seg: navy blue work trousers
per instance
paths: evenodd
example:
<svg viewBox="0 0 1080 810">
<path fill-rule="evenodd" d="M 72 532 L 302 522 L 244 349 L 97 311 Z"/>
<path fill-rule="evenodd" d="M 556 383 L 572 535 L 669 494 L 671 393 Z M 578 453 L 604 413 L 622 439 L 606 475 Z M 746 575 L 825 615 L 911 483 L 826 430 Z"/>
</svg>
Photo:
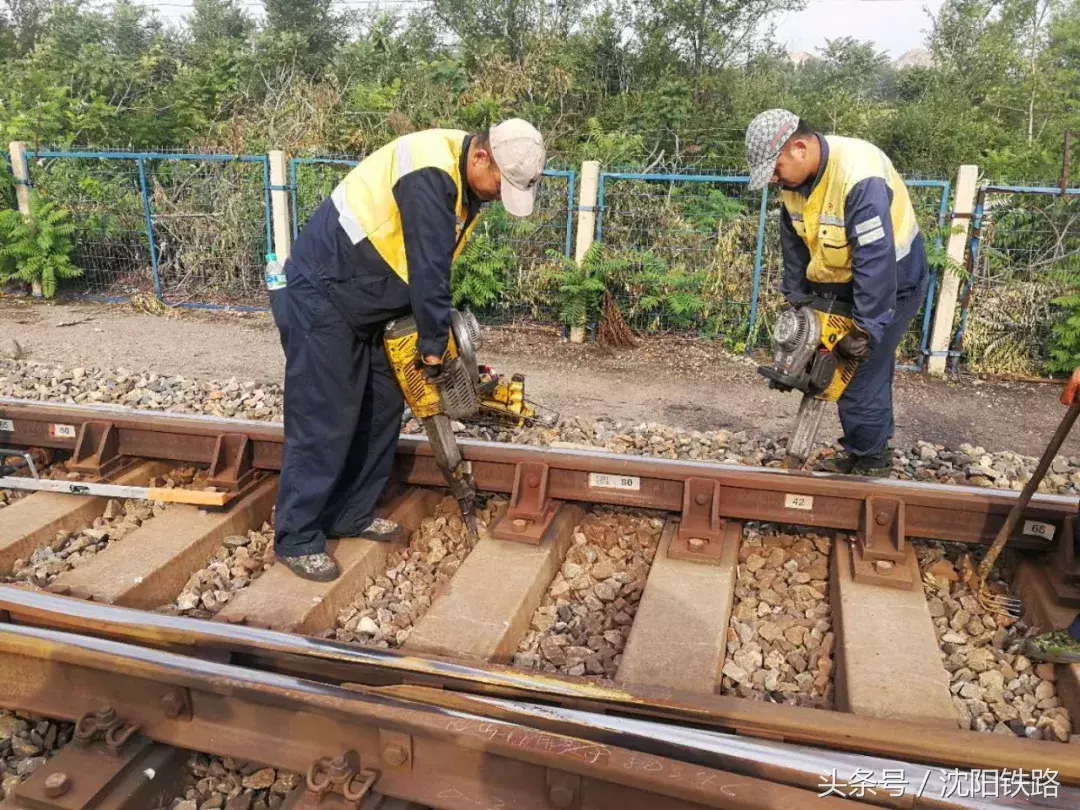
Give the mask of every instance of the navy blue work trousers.
<svg viewBox="0 0 1080 810">
<path fill-rule="evenodd" d="M 1074 543 L 1074 559 L 1080 561 L 1080 508 L 1078 508 L 1078 519 L 1075 524 L 1073 541 Z M 1075 639 L 1080 641 L 1080 614 L 1079 612 L 1068 629 L 1069 634 Z"/>
<path fill-rule="evenodd" d="M 319 283 L 287 263 L 287 286 L 275 293 L 271 305 L 285 355 L 283 460 L 275 513 L 275 553 L 287 557 L 324 552 L 327 537 L 354 537 L 370 525 L 375 505 L 390 476 L 404 408 L 403 395 L 388 362 L 382 342 L 382 323 L 355 330 L 346 323 Z"/>
<path fill-rule="evenodd" d="M 894 432 L 893 403 L 893 385 L 896 350 L 925 297 L 927 280 L 922 285 L 897 293 L 895 317 L 885 329 L 881 339 L 875 343 L 869 356 L 858 368 L 853 379 L 838 401 L 839 414 L 844 434 L 840 441 L 844 449 L 854 457 L 876 456 L 883 453 Z"/>
</svg>

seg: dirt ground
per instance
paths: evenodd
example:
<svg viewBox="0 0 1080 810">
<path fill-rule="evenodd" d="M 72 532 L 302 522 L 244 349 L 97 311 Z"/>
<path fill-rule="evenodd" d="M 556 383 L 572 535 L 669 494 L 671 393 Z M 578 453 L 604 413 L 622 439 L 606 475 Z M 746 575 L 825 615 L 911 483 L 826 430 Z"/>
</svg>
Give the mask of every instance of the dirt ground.
<svg viewBox="0 0 1080 810">
<path fill-rule="evenodd" d="M 654 422 L 697 430 L 727 429 L 771 436 L 785 435 L 798 407 L 796 395 L 772 391 L 754 370 L 758 360 L 730 355 L 713 343 L 672 338 L 649 339 L 633 350 L 612 353 L 594 344 L 571 345 L 553 327 L 486 328 L 481 360 L 505 373 L 524 372 L 529 397 L 559 412 L 563 417 L 608 418 L 629 423 Z M 269 315 L 187 311 L 173 311 L 164 316 L 140 312 L 128 305 L 77 303 L 30 304 L 25 298 L 0 298 L 0 344 L 14 337 L 25 351 L 25 359 L 68 366 L 152 370 L 165 375 L 280 382 L 285 364 L 277 335 Z M 947 381 L 899 371 L 894 394 L 898 448 L 919 439 L 954 447 L 966 441 L 993 451 L 1010 450 L 1037 457 L 1063 414 L 1059 385 L 986 380 L 968 376 Z M 834 409 L 823 424 L 820 440 L 840 435 Z M 1080 456 L 1080 429 L 1062 448 L 1065 455 Z"/>
</svg>

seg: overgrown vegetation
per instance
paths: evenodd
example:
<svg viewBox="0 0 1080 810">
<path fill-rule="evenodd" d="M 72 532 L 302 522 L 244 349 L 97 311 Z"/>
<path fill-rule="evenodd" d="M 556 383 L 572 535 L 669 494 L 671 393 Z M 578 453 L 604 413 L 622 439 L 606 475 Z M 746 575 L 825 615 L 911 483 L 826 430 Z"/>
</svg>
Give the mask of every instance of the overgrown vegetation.
<svg viewBox="0 0 1080 810">
<path fill-rule="evenodd" d="M 69 212 L 53 203 L 44 201 L 38 193 L 30 192 L 29 215 L 24 215 L 17 210 L 9 209 L 0 211 L 0 284 L 19 281 L 31 286 L 35 294 L 49 298 L 53 297 L 61 280 L 78 277 L 82 272 L 72 264 L 70 257 L 73 248 L 72 237 L 75 231 Z"/>
<path fill-rule="evenodd" d="M 32 147 L 208 150 L 236 154 L 333 154 L 359 157 L 397 135 L 435 125 L 477 129 L 511 114 L 530 119 L 544 132 L 555 164 L 571 166 L 596 158 L 607 168 L 706 174 L 743 166 L 743 128 L 758 111 L 778 105 L 793 109 L 827 132 L 864 137 L 880 145 L 907 176 L 951 177 L 961 163 L 977 163 L 995 181 L 1053 180 L 1060 172 L 1064 131 L 1080 129 L 1080 0 L 947 0 L 927 23 L 926 53 L 902 67 L 864 41 L 836 38 L 805 59 L 792 60 L 774 40 L 772 23 L 807 0 L 523 0 L 412 0 L 390 7 L 326 0 L 265 0 L 265 17 L 256 20 L 244 0 L 197 0 L 181 25 L 129 0 L 0 0 L 0 143 L 21 139 Z M 95 288 L 131 293 L 153 291 L 152 260 L 157 259 L 165 297 L 262 303 L 259 274 L 265 247 L 262 181 L 256 166 L 150 161 L 146 168 L 157 245 L 151 258 L 136 165 L 119 161 L 33 161 L 31 171 L 45 199 L 69 208 L 76 226 L 72 258 Z M 765 341 L 777 306 L 778 252 L 774 218 L 767 227 L 757 329 L 749 334 L 758 203 L 729 185 L 618 180 L 609 185 L 604 213 L 605 262 L 626 262 L 605 275 L 606 289 L 637 332 L 676 330 L 721 337 L 733 347 Z M 548 255 L 565 247 L 566 184 L 549 183 L 541 215 L 518 224 L 492 210 L 455 270 L 455 300 L 492 317 L 553 318 L 559 311 L 562 264 Z M 1044 281 L 1060 269 L 1036 205 L 1027 224 L 1017 215 L 1000 219 L 974 278 L 966 347 L 971 350 L 1014 333 L 1012 291 L 1023 289 L 1044 303 L 1032 341 L 1020 353 L 1033 370 L 1043 367 L 1051 326 L 1070 313 L 1072 287 Z M 338 165 L 299 172 L 302 215 L 348 168 Z M 1001 241 L 1034 235 L 1040 254 Z M 1053 225 L 1066 244 L 1077 229 L 1062 218 Z M 12 196 L 0 180 L 0 208 Z"/>
</svg>

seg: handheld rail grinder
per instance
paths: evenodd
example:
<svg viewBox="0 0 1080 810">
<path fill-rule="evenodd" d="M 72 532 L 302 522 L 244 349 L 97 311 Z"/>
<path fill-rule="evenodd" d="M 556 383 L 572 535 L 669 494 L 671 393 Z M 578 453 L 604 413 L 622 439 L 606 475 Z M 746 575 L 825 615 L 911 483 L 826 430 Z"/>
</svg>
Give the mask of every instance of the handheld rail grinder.
<svg viewBox="0 0 1080 810">
<path fill-rule="evenodd" d="M 435 460 L 459 506 L 470 536 L 475 541 L 478 535 L 475 513 L 476 495 L 475 486 L 468 463 L 463 459 L 451 424 L 452 420 L 491 420 L 500 424 L 519 427 L 537 421 L 551 421 L 553 415 L 537 416 L 538 406 L 525 400 L 524 375 L 516 374 L 509 378 L 477 363 L 477 351 L 482 345 L 480 327 L 473 313 L 451 310 L 451 325 L 441 373 L 433 382 L 425 375 L 418 350 L 419 337 L 413 316 L 396 319 L 387 325 L 384 332 L 384 346 L 391 366 L 413 416 L 421 422 L 431 444 Z"/>
<path fill-rule="evenodd" d="M 775 352 L 772 365 L 758 367 L 758 372 L 769 380 L 769 387 L 783 391 L 800 390 L 803 394 L 787 450 L 789 456 L 801 464 L 809 457 L 826 404 L 838 400 L 854 376 L 859 361 L 838 356 L 834 350 L 842 338 L 856 328 L 850 305 L 832 298 L 814 297 L 807 303 L 781 313 L 774 326 Z"/>
</svg>

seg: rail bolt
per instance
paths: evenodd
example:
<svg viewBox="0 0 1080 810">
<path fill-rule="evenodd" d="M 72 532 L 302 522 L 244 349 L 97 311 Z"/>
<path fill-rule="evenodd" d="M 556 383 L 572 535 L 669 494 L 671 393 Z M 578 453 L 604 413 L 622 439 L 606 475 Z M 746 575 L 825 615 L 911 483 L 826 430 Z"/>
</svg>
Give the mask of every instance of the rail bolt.
<svg viewBox="0 0 1080 810">
<path fill-rule="evenodd" d="M 180 716 L 186 707 L 186 703 L 182 695 L 176 690 L 170 690 L 163 696 L 161 701 L 165 714 L 169 718 L 174 719 Z"/>
<path fill-rule="evenodd" d="M 526 531 L 529 521 L 521 518 L 517 518 L 512 521 L 512 527 L 513 531 L 520 533 Z"/>
<path fill-rule="evenodd" d="M 562 810 L 572 807 L 575 799 L 574 791 L 570 788 L 564 785 L 551 785 L 548 791 L 548 799 L 551 805 Z"/>
<path fill-rule="evenodd" d="M 890 571 L 894 568 L 894 564 L 892 561 L 884 560 L 878 560 L 875 564 L 876 568 L 879 573 L 885 573 Z"/>
<path fill-rule="evenodd" d="M 383 759 L 390 765 L 394 767 L 399 767 L 404 765 L 408 760 L 408 753 L 403 746 L 396 744 L 389 744 L 383 750 Z"/>
<path fill-rule="evenodd" d="M 886 525 L 889 521 L 889 514 L 883 511 L 879 511 L 875 516 L 875 521 L 877 525 L 882 526 Z"/>
<path fill-rule="evenodd" d="M 535 474 L 529 474 L 526 478 L 527 485 L 531 488 L 535 488 L 539 487 L 540 483 L 540 477 Z"/>
<path fill-rule="evenodd" d="M 52 798 L 57 798 L 67 793 L 70 789 L 72 785 L 72 781 L 66 773 L 58 771 L 49 775 L 45 780 L 44 785 L 44 792 L 47 797 Z"/>
<path fill-rule="evenodd" d="M 700 492 L 695 495 L 695 501 L 697 505 L 702 506 L 706 505 L 710 499 L 710 495 L 704 492 Z"/>
</svg>

